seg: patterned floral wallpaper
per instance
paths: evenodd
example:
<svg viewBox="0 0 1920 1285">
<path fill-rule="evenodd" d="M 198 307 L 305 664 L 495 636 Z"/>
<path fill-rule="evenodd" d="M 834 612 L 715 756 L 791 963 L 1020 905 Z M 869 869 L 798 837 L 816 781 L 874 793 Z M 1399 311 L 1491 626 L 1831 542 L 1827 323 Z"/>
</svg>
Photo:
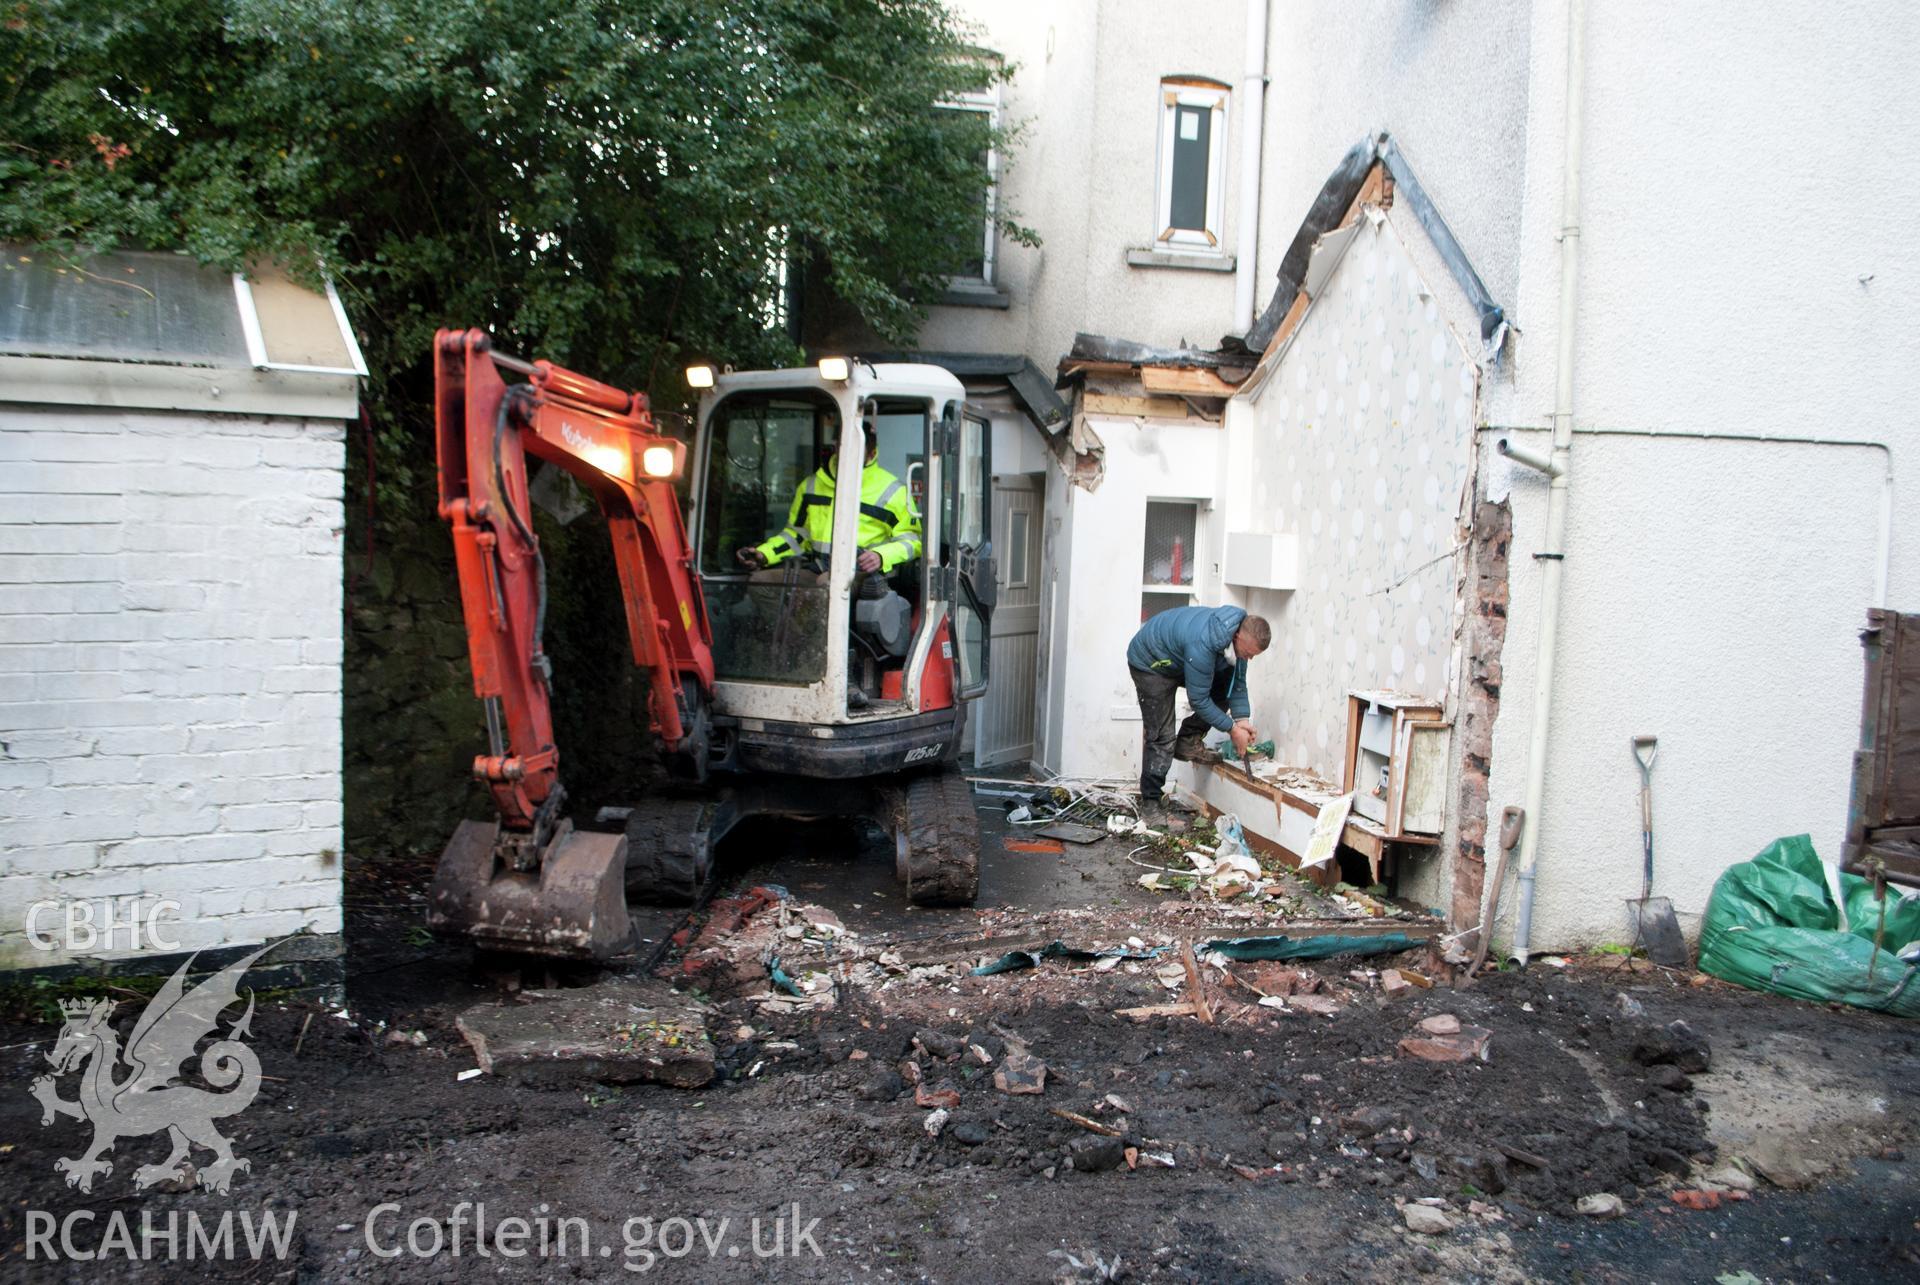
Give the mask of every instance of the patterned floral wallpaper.
<svg viewBox="0 0 1920 1285">
<path fill-rule="evenodd" d="M 1266 615 L 1275 629 L 1273 647 L 1248 667 L 1255 723 L 1275 739 L 1280 761 L 1339 780 L 1344 752 L 1347 690 L 1387 688 L 1440 699 L 1445 695 L 1453 631 L 1456 526 L 1471 463 L 1478 372 L 1390 225 L 1366 221 L 1252 408 L 1251 441 L 1241 438 L 1235 457 L 1249 461 L 1254 530 L 1299 534 L 1300 576 L 1294 592 L 1244 591 L 1250 610 Z"/>
</svg>

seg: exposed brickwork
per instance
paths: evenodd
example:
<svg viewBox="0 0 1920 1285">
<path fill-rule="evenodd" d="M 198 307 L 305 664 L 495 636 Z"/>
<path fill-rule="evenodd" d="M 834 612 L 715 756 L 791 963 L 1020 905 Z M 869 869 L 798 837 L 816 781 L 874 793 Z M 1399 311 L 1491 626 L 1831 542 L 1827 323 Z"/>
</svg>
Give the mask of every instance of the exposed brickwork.
<svg viewBox="0 0 1920 1285">
<path fill-rule="evenodd" d="M 0 407 L 0 830 L 0 966 L 41 967 L 67 962 L 65 954 L 30 949 L 23 919 L 32 902 L 143 896 L 182 904 L 166 931 L 186 950 L 255 942 L 301 930 L 335 934 L 341 929 L 341 549 L 344 426 L 334 421 Z"/>
<path fill-rule="evenodd" d="M 1463 639 L 1466 679 L 1455 723 L 1455 737 L 1461 764 L 1455 813 L 1457 820 L 1449 924 L 1456 930 L 1470 929 L 1479 922 L 1488 840 L 1488 799 L 1493 727 L 1499 707 L 1508 604 L 1508 562 L 1512 517 L 1509 505 L 1482 502 L 1476 505 L 1469 556 L 1470 574 Z M 1478 943 L 1470 936 L 1460 944 L 1470 951 Z"/>
</svg>

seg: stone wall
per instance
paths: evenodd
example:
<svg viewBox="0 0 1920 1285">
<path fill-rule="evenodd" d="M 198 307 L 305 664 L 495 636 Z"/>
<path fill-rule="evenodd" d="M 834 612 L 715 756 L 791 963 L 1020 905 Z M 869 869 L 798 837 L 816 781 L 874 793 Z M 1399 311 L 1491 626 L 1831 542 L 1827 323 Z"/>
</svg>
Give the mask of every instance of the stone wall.
<svg viewBox="0 0 1920 1285">
<path fill-rule="evenodd" d="M 488 751 L 483 715 L 473 689 L 450 534 L 422 503 L 370 516 L 361 494 L 349 504 L 346 705 L 347 846 L 357 856 L 376 859 L 437 854 L 461 819 L 493 816 L 492 801 L 472 778 L 473 758 Z M 650 785 L 653 755 L 640 673 L 634 668 L 607 529 L 596 511 L 563 526 L 536 508 L 535 528 L 547 561 L 549 597 L 546 649 L 555 666 L 552 700 L 562 776 L 576 818 L 589 820 L 600 804 L 631 802 Z"/>
</svg>

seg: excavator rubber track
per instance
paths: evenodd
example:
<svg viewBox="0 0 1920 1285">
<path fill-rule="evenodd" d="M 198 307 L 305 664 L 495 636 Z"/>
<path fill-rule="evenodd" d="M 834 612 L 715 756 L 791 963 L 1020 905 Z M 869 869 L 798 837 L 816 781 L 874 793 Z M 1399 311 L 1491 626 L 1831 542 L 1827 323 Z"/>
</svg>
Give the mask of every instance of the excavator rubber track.
<svg viewBox="0 0 1920 1285">
<path fill-rule="evenodd" d="M 711 876 L 713 846 L 729 826 L 726 801 L 710 797 L 653 798 L 633 808 L 627 819 L 625 885 L 629 899 L 658 904 L 676 905 L 693 903 L 700 894 Z"/>
<path fill-rule="evenodd" d="M 979 888 L 979 826 L 971 787 L 956 767 L 911 779 L 902 791 L 895 831 L 897 876 L 906 887 L 910 903 L 922 906 L 952 906 L 973 904 Z"/>
</svg>

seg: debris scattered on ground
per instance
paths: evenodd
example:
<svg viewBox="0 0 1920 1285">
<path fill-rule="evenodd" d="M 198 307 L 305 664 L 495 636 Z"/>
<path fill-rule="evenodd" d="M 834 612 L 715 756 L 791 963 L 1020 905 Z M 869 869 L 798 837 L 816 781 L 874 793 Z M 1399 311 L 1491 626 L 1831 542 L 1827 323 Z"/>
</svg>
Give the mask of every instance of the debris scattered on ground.
<svg viewBox="0 0 1920 1285">
<path fill-rule="evenodd" d="M 1791 1139 L 1764 1138 L 1747 1148 L 1744 1158 L 1758 1174 L 1774 1186 L 1786 1190 L 1798 1190 L 1810 1187 L 1833 1168 L 1830 1164 L 1809 1155 Z"/>
<path fill-rule="evenodd" d="M 1077 822 L 1056 822 L 1034 831 L 1037 836 L 1083 845 L 1099 841 L 1108 832 L 1104 828 L 1081 824 Z"/>
<path fill-rule="evenodd" d="M 993 1084 L 999 1091 L 1012 1095 L 1040 1094 L 1044 1092 L 1048 1069 L 1045 1062 L 1023 1049 L 1007 1051 L 993 1075 Z"/>
<path fill-rule="evenodd" d="M 1451 1231 L 1455 1225 L 1453 1221 L 1442 1209 L 1420 1203 L 1410 1203 L 1403 1206 L 1400 1211 L 1406 1227 L 1413 1232 L 1425 1235 L 1441 1235 Z"/>
<path fill-rule="evenodd" d="M 915 1105 L 924 1108 L 953 1108 L 959 1106 L 961 1100 L 959 1090 L 949 1081 L 943 1081 L 937 1085 L 929 1086 L 923 1083 L 915 1088 Z"/>
<path fill-rule="evenodd" d="M 1624 1203 L 1620 1197 L 1612 1193 L 1602 1192 L 1581 1197 L 1576 1204 L 1576 1210 L 1579 1214 L 1599 1219 L 1608 1219 L 1620 1217 L 1626 1212 Z"/>
<path fill-rule="evenodd" d="M 1406 1037 L 1399 1041 L 1398 1048 L 1404 1055 L 1431 1062 L 1466 1062 L 1474 1060 L 1487 1061 L 1489 1056 L 1489 1044 L 1492 1033 L 1489 1029 L 1475 1026 L 1462 1026 L 1454 1034 L 1427 1034 Z"/>
<path fill-rule="evenodd" d="M 1715 1188 L 1732 1191 L 1752 1192 L 1756 1185 L 1754 1177 L 1744 1169 L 1733 1163 L 1726 1163 L 1707 1170 L 1702 1176 L 1701 1185 L 1710 1189 Z"/>
<path fill-rule="evenodd" d="M 1102 1172 L 1118 1168 L 1125 1160 L 1125 1146 L 1119 1138 L 1108 1135 L 1094 1135 L 1077 1139 L 1067 1147 L 1068 1159 L 1076 1172 Z"/>
<path fill-rule="evenodd" d="M 619 979 L 566 991 L 526 991 L 510 1002 L 481 1004 L 459 1015 L 454 1025 L 472 1048 L 482 1071 L 533 1082 L 560 1083 L 585 1080 L 613 1083 L 655 1082 L 689 1088 L 711 1083 L 715 1073 L 714 1052 L 706 1030 L 706 1007 L 652 979 Z"/>
</svg>

